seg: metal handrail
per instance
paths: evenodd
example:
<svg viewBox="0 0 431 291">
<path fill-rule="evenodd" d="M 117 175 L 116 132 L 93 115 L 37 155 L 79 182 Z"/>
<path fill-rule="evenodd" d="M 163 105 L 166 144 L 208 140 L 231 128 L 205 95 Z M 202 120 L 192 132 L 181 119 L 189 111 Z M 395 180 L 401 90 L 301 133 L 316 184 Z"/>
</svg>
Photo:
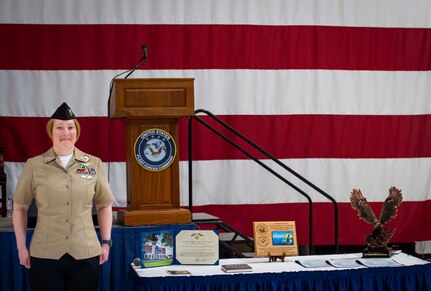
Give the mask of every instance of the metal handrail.
<svg viewBox="0 0 431 291">
<path fill-rule="evenodd" d="M 209 125 L 196 116 L 197 114 L 202 113 L 207 115 L 241 138 L 243 140 L 286 170 L 308 185 L 333 203 L 334 209 L 334 238 L 335 252 L 339 253 L 338 230 L 338 205 L 334 198 L 312 183 L 304 177 L 264 150 L 233 128 L 207 110 L 201 109 L 195 110 L 195 115 L 189 118 L 189 192 L 189 208 L 192 212 L 192 162 L 191 164 L 192 156 L 192 120 L 195 119 L 226 141 L 252 159 L 280 179 L 286 183 L 301 194 L 305 196 L 309 202 L 310 208 L 309 206 L 310 213 L 309 217 L 310 221 L 310 251 L 312 251 L 312 202 L 310 197 L 297 187 L 279 175 L 241 148 L 228 139 Z"/>
<path fill-rule="evenodd" d="M 334 198 L 311 182 L 288 166 L 272 155 L 264 150 L 239 132 L 230 126 L 222 120 L 207 110 L 203 109 L 199 109 L 195 111 L 195 115 L 199 113 L 203 113 L 209 116 L 223 126 L 228 129 L 257 150 L 269 158 L 283 168 L 288 171 L 303 182 L 315 190 L 326 198 L 331 201 L 334 207 L 334 239 L 335 253 L 339 253 L 338 232 L 338 205 Z"/>
</svg>

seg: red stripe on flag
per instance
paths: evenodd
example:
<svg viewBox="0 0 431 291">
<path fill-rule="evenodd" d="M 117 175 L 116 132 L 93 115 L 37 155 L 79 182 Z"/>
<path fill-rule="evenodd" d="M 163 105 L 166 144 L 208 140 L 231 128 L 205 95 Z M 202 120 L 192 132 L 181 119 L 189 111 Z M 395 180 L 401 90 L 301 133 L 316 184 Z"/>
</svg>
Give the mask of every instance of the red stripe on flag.
<svg viewBox="0 0 431 291">
<path fill-rule="evenodd" d="M 352 70 L 413 70 L 418 71 L 431 69 L 431 28 L 382 28 L 360 27 L 298 26 L 234 25 L 116 25 L 112 24 L 96 25 L 57 25 L 4 24 L 0 26 L 0 38 L 8 41 L 6 45 L 0 46 L 0 69 L 37 70 L 86 70 L 109 69 L 130 69 L 141 55 L 140 48 L 142 44 L 148 44 L 148 56 L 147 69 L 329 69 Z"/>
<path fill-rule="evenodd" d="M 431 115 L 370 116 L 344 115 L 280 115 L 258 116 L 249 115 L 245 116 L 218 116 L 223 120 L 277 158 L 281 159 L 288 158 L 414 158 L 431 156 L 431 134 L 423 134 L 431 131 Z M 51 143 L 45 131 L 47 118 L 0 117 L 0 135 L 6 150 L 5 161 L 22 162 L 32 156 L 42 153 L 50 147 Z M 103 159 L 101 160 L 114 162 L 126 160 L 125 120 L 103 117 L 81 117 L 82 134 L 76 146 Z M 193 125 L 193 160 L 234 159 L 248 159 L 245 155 L 195 121 Z M 188 159 L 188 137 L 187 118 L 182 118 L 179 124 L 179 158 L 184 161 Z M 266 158 L 262 154 L 257 152 L 227 132 L 227 136 L 241 145 L 258 158 Z M 199 117 L 209 122 L 207 117 Z"/>
<path fill-rule="evenodd" d="M 309 204 L 305 203 L 289 203 L 287 204 L 232 205 L 215 205 L 197 206 L 193 207 L 193 212 L 204 212 L 218 217 L 224 222 L 232 226 L 246 235 L 253 237 L 252 227 L 253 221 L 296 221 L 296 226 L 298 243 L 306 246 L 309 242 Z M 388 230 L 396 228 L 395 232 L 390 242 L 395 243 L 399 243 L 412 242 L 412 237 L 416 241 L 423 241 L 431 239 L 431 233 L 428 228 L 431 223 L 431 213 L 429 210 L 431 206 L 431 200 L 420 202 L 403 202 L 400 207 L 396 218 L 385 226 Z M 351 208 L 350 203 L 338 203 L 339 228 L 339 245 L 353 245 L 364 244 L 365 238 L 372 230 L 372 226 L 359 218 L 357 212 Z M 334 209 L 332 203 L 313 203 L 313 245 L 334 245 Z M 383 203 L 369 203 L 378 217 Z M 386 198 L 382 196 L 382 201 Z"/>
<path fill-rule="evenodd" d="M 24 162 L 29 158 L 42 153 L 52 147 L 52 143 L 45 129 L 48 118 L 32 117 L 0 117 L 0 135 L 2 139 L 1 146 L 5 148 L 4 157 L 5 161 L 18 162 Z M 99 157 L 104 161 L 117 162 L 126 160 L 125 143 L 125 122 L 121 119 L 109 119 L 106 117 L 83 117 L 79 119 L 81 127 L 81 135 L 76 144 L 77 147 L 84 151 Z"/>
<path fill-rule="evenodd" d="M 431 131 L 431 115 L 397 115 L 393 116 L 385 115 L 279 115 L 266 116 L 243 115 L 239 116 L 218 116 L 218 117 L 267 151 L 279 159 L 286 158 L 400 158 L 427 157 L 431 156 L 431 136 L 423 133 Z M 233 148 L 201 124 L 194 121 L 194 147 L 193 158 L 197 160 L 220 159 L 244 159 L 246 156 Z M 207 117 L 199 117 L 203 120 L 228 133 L 228 137 L 242 145 L 259 158 L 265 158 L 262 154 L 256 152 L 213 122 L 208 121 Z M 186 136 L 186 126 L 182 126 L 181 136 Z M 179 160 L 186 160 L 187 156 L 182 152 Z"/>
</svg>

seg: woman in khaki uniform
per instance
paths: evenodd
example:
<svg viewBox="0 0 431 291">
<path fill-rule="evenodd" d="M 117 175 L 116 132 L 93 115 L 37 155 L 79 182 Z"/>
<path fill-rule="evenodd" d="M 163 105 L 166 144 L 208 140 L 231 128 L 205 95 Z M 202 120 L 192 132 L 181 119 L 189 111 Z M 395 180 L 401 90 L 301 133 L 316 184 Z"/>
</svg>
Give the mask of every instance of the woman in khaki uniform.
<svg viewBox="0 0 431 291">
<path fill-rule="evenodd" d="M 30 285 L 32 290 L 97 290 L 100 276 L 100 265 L 107 261 L 109 256 L 109 249 L 112 244 L 111 238 L 112 218 L 112 205 L 113 197 L 104 168 L 103 164 L 99 158 L 87 154 L 74 147 L 80 135 L 80 126 L 71 108 L 64 102 L 51 117 L 46 126 L 47 132 L 53 143 L 53 147 L 43 154 L 29 159 L 26 163 L 17 184 L 16 190 L 13 197 L 14 203 L 13 221 L 20 263 L 29 270 Z M 28 249 L 26 245 L 27 211 L 34 199 L 38 210 L 37 223 Z M 99 242 L 92 219 L 93 200 L 96 206 L 102 242 Z"/>
</svg>

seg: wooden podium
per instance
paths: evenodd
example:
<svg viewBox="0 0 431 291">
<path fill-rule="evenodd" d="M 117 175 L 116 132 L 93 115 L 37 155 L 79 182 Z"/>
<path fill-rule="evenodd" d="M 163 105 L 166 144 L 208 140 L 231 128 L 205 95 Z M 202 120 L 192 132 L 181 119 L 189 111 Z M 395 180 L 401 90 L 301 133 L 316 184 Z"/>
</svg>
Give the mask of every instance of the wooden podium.
<svg viewBox="0 0 431 291">
<path fill-rule="evenodd" d="M 125 118 L 127 130 L 126 145 L 127 156 L 126 160 L 127 176 L 127 210 L 118 211 L 118 219 L 121 224 L 127 226 L 191 223 L 191 214 L 189 210 L 180 208 L 180 201 L 178 143 L 178 117 L 194 115 L 194 79 L 185 78 L 183 79 L 115 79 L 113 85 L 108 109 L 110 118 Z"/>
</svg>

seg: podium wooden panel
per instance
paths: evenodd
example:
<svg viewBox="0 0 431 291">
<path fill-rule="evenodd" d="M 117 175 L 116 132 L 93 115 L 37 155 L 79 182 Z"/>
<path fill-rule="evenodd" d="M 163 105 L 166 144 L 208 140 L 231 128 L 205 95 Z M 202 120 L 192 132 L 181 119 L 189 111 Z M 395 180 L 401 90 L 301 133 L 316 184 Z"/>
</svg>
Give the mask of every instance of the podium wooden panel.
<svg viewBox="0 0 431 291">
<path fill-rule="evenodd" d="M 189 210 L 180 208 L 180 201 L 178 143 L 178 117 L 194 115 L 194 79 L 186 78 L 182 79 L 115 79 L 113 85 L 109 105 L 109 118 L 125 118 L 127 130 L 126 144 L 127 194 L 127 210 L 118 211 L 118 219 L 120 224 L 128 226 L 186 223 L 191 223 L 191 214 Z M 155 171 L 146 169 L 138 162 L 135 156 L 135 143 L 142 133 L 153 129 L 158 129 L 166 132 L 174 139 L 176 146 L 176 154 L 172 163 L 165 170 Z"/>
</svg>

